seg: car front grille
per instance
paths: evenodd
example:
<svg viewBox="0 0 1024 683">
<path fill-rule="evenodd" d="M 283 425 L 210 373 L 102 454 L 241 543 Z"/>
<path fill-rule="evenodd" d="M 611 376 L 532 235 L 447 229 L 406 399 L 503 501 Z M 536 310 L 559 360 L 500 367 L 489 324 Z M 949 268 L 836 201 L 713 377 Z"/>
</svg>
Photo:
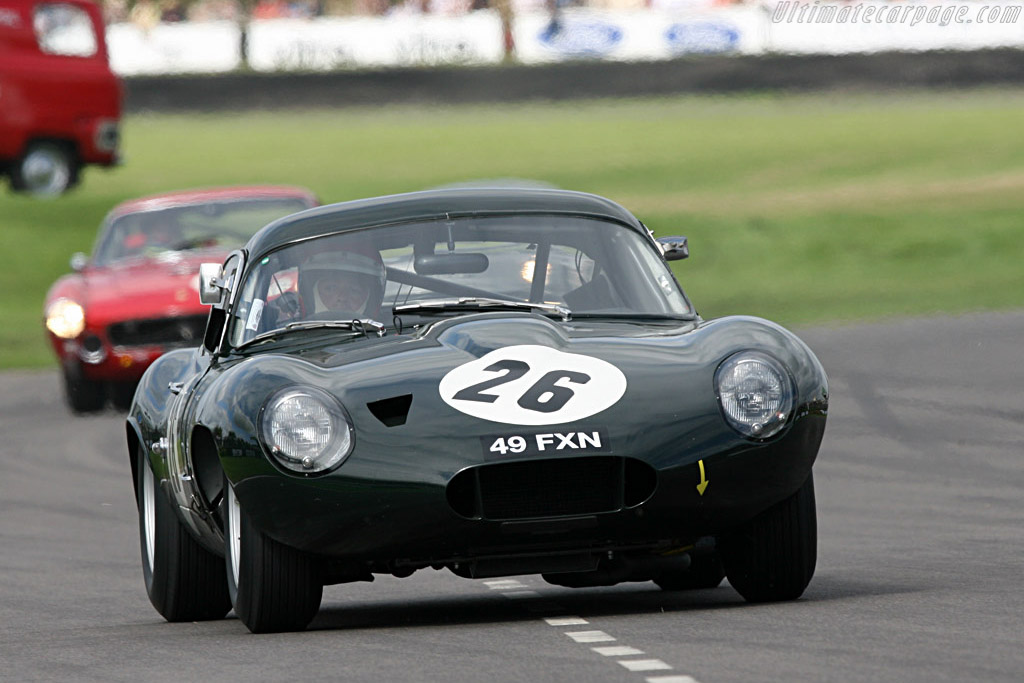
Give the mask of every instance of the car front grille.
<svg viewBox="0 0 1024 683">
<path fill-rule="evenodd" d="M 154 319 L 125 321 L 108 326 L 107 333 L 110 342 L 115 346 L 135 346 L 154 345 L 177 346 L 198 346 L 202 341 L 207 321 L 207 315 L 199 315 Z"/>
<path fill-rule="evenodd" d="M 654 469 L 639 460 L 613 456 L 595 456 L 571 458 L 543 459 L 482 465 L 462 471 L 450 481 L 447 490 L 449 503 L 455 512 L 466 518 L 494 520 L 509 520 L 587 515 L 615 511 L 639 505 L 653 494 L 657 479 Z"/>
</svg>

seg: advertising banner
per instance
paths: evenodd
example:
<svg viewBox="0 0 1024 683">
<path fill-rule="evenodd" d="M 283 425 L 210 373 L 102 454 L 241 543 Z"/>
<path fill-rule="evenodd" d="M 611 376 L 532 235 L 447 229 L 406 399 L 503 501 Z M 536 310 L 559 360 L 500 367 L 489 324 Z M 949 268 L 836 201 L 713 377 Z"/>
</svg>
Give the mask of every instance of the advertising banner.
<svg viewBox="0 0 1024 683">
<path fill-rule="evenodd" d="M 255 71 L 297 70 L 318 71 L 349 68 L 445 65 L 476 65 L 500 62 L 504 55 L 500 20 L 494 11 L 478 11 L 459 16 L 408 15 L 389 17 L 320 18 L 315 20 L 285 19 L 252 22 L 249 34 L 249 64 Z"/>
<path fill-rule="evenodd" d="M 107 40 L 112 70 L 123 76 L 186 73 L 212 73 L 233 71 L 241 66 L 241 30 L 233 21 L 212 21 L 208 22 L 159 23 L 148 29 L 129 23 L 112 24 L 107 29 Z"/>
<path fill-rule="evenodd" d="M 661 60 L 692 54 L 756 54 L 763 50 L 763 14 L 752 7 L 712 9 L 684 9 L 676 11 L 642 10 L 592 10 L 577 8 L 564 10 L 554 17 L 548 12 L 536 12 L 516 17 L 513 32 L 518 60 L 524 63 L 538 63 L 585 59 L 601 59 L 621 61 Z"/>
<path fill-rule="evenodd" d="M 511 30 L 516 62 L 537 64 L 579 60 L 656 61 L 692 55 L 835 54 L 892 51 L 963 50 L 1024 46 L 1024 0 L 947 3 L 913 0 L 902 2 L 837 2 L 782 0 L 722 6 L 662 1 L 650 9 L 606 9 L 566 8 L 555 13 L 535 6 L 514 15 Z M 404 14 L 381 16 L 254 20 L 249 26 L 247 37 L 248 66 L 257 71 L 324 71 L 365 68 L 500 64 L 505 58 L 505 37 L 497 10 L 479 10 L 456 15 Z M 237 24 L 225 21 L 160 23 L 147 30 L 132 24 L 113 24 L 107 30 L 112 69 L 120 75 L 226 72 L 242 67 L 241 32 Z"/>
</svg>

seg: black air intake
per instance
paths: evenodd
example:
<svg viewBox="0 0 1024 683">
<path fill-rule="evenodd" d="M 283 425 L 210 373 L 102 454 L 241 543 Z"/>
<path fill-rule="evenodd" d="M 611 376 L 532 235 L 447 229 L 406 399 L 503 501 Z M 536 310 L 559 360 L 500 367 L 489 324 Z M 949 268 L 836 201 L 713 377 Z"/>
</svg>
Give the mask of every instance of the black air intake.
<svg viewBox="0 0 1024 683">
<path fill-rule="evenodd" d="M 447 493 L 449 503 L 456 513 L 466 518 L 495 520 L 511 520 L 573 516 L 612 512 L 636 506 L 647 500 L 655 491 L 657 479 L 655 470 L 646 463 L 630 458 L 611 456 L 539 459 L 513 462 L 485 464 L 462 471 L 449 482 Z"/>
<path fill-rule="evenodd" d="M 157 345 L 180 346 L 199 346 L 202 342 L 208 317 L 206 313 L 201 315 L 153 319 L 124 321 L 110 325 L 107 330 L 107 336 L 113 346 L 134 346 Z"/>
</svg>

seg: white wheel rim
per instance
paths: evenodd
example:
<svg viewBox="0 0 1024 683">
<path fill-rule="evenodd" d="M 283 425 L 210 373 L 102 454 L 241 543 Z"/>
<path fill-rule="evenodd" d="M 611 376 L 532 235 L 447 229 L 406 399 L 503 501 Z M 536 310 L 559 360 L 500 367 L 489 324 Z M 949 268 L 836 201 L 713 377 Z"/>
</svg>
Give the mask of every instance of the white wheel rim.
<svg viewBox="0 0 1024 683">
<path fill-rule="evenodd" d="M 143 478 L 143 520 L 144 540 L 146 555 L 150 571 L 154 567 L 156 526 L 155 491 L 155 477 L 148 463 L 144 462 L 140 465 L 145 468 Z"/>
<path fill-rule="evenodd" d="M 70 176 L 70 170 L 66 160 L 59 152 L 48 149 L 37 149 L 30 152 L 25 158 L 22 165 L 24 182 L 31 193 L 42 195 L 52 195 L 59 194 L 67 187 Z"/>
<path fill-rule="evenodd" d="M 239 562 L 241 541 L 240 520 L 241 512 L 239 504 L 231 486 L 227 483 L 228 523 L 228 530 L 229 557 L 230 569 L 235 586 L 237 589 L 239 577 Z"/>
</svg>

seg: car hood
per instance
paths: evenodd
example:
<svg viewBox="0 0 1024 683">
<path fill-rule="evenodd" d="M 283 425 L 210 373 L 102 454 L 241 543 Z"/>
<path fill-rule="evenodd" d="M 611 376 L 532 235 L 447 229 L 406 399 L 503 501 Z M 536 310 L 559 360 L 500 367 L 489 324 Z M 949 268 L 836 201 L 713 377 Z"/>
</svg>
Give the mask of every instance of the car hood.
<svg viewBox="0 0 1024 683">
<path fill-rule="evenodd" d="M 155 258 L 128 260 L 102 268 L 90 269 L 82 273 L 83 303 L 90 317 L 98 315 L 105 317 L 109 314 L 119 318 L 125 312 L 136 318 L 192 314 L 209 310 L 199 301 L 198 286 L 199 263 L 223 260 L 226 254 L 221 252 L 213 253 L 207 251 L 200 253 L 170 252 Z"/>
<path fill-rule="evenodd" d="M 251 434 L 264 404 L 273 393 L 289 386 L 318 386 L 337 397 L 352 419 L 360 449 L 418 452 L 434 451 L 443 444 L 455 467 L 481 456 L 481 443 L 497 435 L 536 434 L 543 431 L 600 430 L 608 436 L 616 452 L 628 452 L 630 443 L 646 443 L 645 451 L 674 458 L 682 447 L 698 453 L 707 439 L 735 438 L 723 421 L 715 394 L 714 374 L 719 364 L 734 352 L 754 348 L 769 351 L 791 370 L 800 403 L 825 400 L 827 388 L 823 370 L 806 346 L 785 329 L 761 319 L 736 317 L 709 322 L 635 323 L 587 321 L 564 323 L 528 313 L 490 313 L 462 316 L 431 325 L 415 334 L 362 339 L 287 353 L 261 352 L 219 368 L 215 387 L 202 401 L 203 421 L 210 425 L 232 425 L 232 431 Z M 523 370 L 516 362 L 530 365 L 528 372 L 511 382 L 509 375 Z"/>
</svg>

